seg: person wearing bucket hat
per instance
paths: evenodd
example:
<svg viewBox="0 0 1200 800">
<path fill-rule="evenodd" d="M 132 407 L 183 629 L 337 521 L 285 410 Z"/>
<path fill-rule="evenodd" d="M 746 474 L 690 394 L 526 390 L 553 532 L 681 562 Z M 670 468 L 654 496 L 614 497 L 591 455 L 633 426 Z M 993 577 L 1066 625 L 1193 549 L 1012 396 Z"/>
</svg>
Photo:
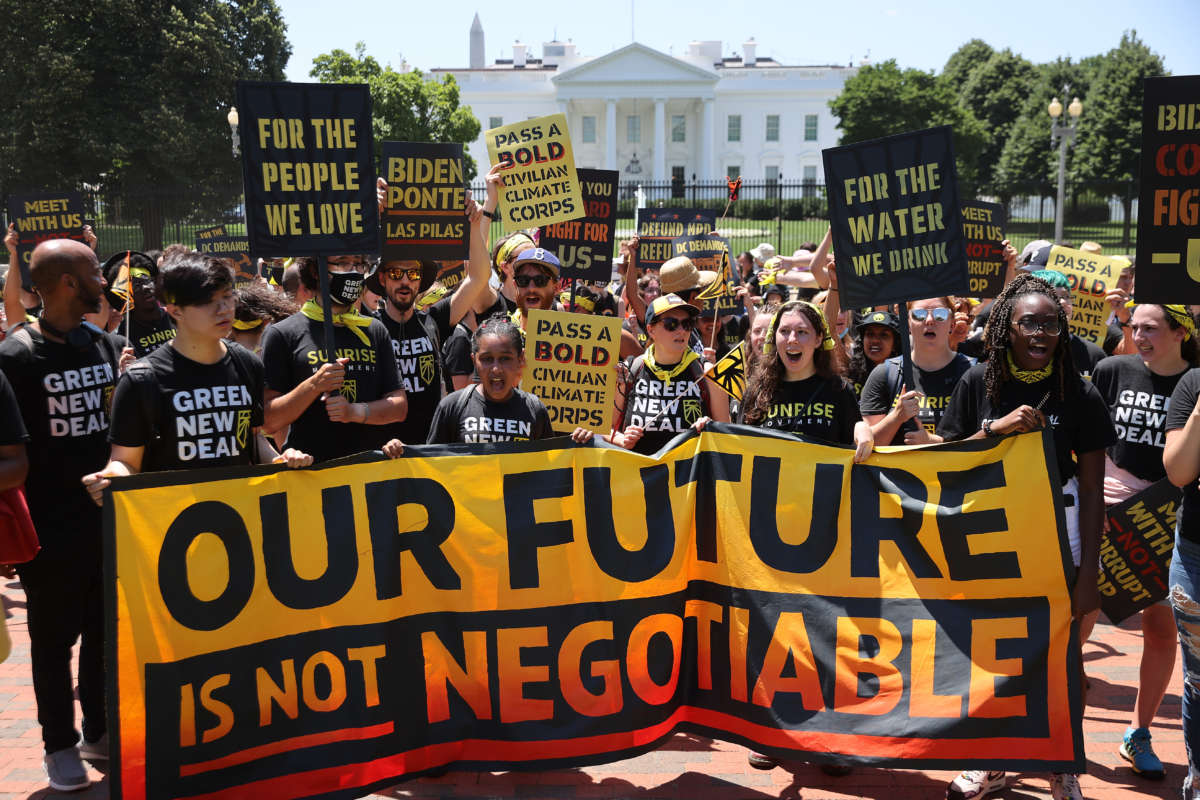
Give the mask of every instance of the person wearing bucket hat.
<svg viewBox="0 0 1200 800">
<path fill-rule="evenodd" d="M 142 358 L 158 347 L 175 337 L 175 323 L 159 303 L 157 286 L 160 269 L 153 258 L 139 251 L 118 251 L 103 264 L 102 271 L 109 287 L 105 296 L 112 308 L 125 311 L 128 316 L 128 341 L 134 350 L 135 358 Z M 131 308 L 126 308 L 126 301 L 112 292 L 119 274 L 128 262 L 128 274 Z"/>
<path fill-rule="evenodd" d="M 698 270 L 690 258 L 686 256 L 677 256 L 665 261 L 659 271 L 659 286 L 662 294 L 676 294 L 685 302 L 692 302 L 702 287 L 712 282 L 718 276 L 715 272 Z"/>
<path fill-rule="evenodd" d="M 486 235 L 485 214 L 493 212 L 498 202 L 498 186 L 489 180 L 487 200 L 481 209 L 468 193 L 465 212 L 470 221 L 469 258 L 466 272 L 455 293 L 441 299 L 424 309 L 417 308 L 417 301 L 435 282 L 440 266 L 435 260 L 391 260 L 381 263 L 366 279 L 367 288 L 384 297 L 384 305 L 375 315 L 387 330 L 401 379 L 408 401 L 408 412 L 405 418 L 392 426 L 391 437 L 406 442 L 424 442 L 444 391 L 448 388 L 442 356 L 443 343 L 449 339 L 456 326 L 474 306 L 488 282 L 488 256 L 484 243 Z"/>
<path fill-rule="evenodd" d="M 704 374 L 703 360 L 689 347 L 690 337 L 700 312 L 697 306 L 687 303 L 677 294 L 663 294 L 647 306 L 645 322 L 649 342 L 644 353 L 633 360 L 628 373 L 620 382 L 615 403 L 611 442 L 643 454 L 652 455 L 677 436 L 708 417 L 728 422 L 728 413 L 714 403 L 714 392 L 720 392 Z"/>
<path fill-rule="evenodd" d="M 855 335 L 850 356 L 847 376 L 857 392 L 861 394 L 862 388 L 871 371 L 887 359 L 900 354 L 900 324 L 896 315 L 889 311 L 872 311 L 860 318 L 854 327 Z"/>
<path fill-rule="evenodd" d="M 776 256 L 776 249 L 772 244 L 763 242 L 753 248 L 749 251 L 757 267 L 763 267 L 768 260 Z"/>
</svg>

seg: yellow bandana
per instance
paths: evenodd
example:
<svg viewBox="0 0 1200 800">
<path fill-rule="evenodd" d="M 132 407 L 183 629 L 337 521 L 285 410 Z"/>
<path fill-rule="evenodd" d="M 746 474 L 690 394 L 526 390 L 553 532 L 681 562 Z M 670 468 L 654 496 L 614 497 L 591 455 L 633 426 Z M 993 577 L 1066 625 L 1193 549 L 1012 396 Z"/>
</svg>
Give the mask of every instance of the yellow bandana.
<svg viewBox="0 0 1200 800">
<path fill-rule="evenodd" d="M 500 248 L 497 254 L 496 267 L 511 260 L 516 249 L 526 244 L 533 245 L 533 241 L 526 235 L 518 232 L 508 239 Z"/>
<path fill-rule="evenodd" d="M 372 318 L 359 314 L 353 311 L 349 311 L 333 315 L 332 320 L 335 325 L 339 324 L 348 328 L 366 345 L 370 345 L 371 341 L 364 331 L 370 324 Z M 309 300 L 301 307 L 301 312 L 309 319 L 320 322 L 324 322 L 324 313 L 322 307 L 313 300 Z"/>
<path fill-rule="evenodd" d="M 262 318 L 250 321 L 245 321 L 235 318 L 232 324 L 234 329 L 245 331 L 252 330 L 259 327 L 263 322 Z"/>
<path fill-rule="evenodd" d="M 654 353 L 655 347 L 652 342 L 646 349 L 643 359 L 645 365 L 658 380 L 667 383 L 688 369 L 692 363 L 699 360 L 699 356 L 690 349 L 686 350 L 679 363 L 669 371 L 661 367 L 656 363 Z"/>
<path fill-rule="evenodd" d="M 1006 356 L 1010 374 L 1018 381 L 1028 384 L 1033 384 L 1050 377 L 1053 369 L 1053 363 L 1042 369 L 1038 370 L 1024 370 L 1018 366 L 1013 358 L 1011 351 L 1007 351 Z"/>
<path fill-rule="evenodd" d="M 1194 320 L 1185 305 L 1172 304 L 1162 306 L 1165 312 L 1179 324 L 1185 331 L 1185 341 L 1196 335 L 1197 329 Z"/>
</svg>

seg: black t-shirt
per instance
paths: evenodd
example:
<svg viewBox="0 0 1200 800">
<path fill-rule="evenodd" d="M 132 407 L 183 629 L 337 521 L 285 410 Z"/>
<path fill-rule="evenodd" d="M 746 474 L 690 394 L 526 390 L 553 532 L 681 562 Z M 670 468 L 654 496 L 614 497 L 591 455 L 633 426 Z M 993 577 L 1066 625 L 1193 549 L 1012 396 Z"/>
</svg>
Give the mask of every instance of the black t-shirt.
<svg viewBox="0 0 1200 800">
<path fill-rule="evenodd" d="M 780 382 L 768 410 L 767 418 L 758 424 L 764 428 L 805 435 L 833 443 L 852 444 L 855 425 L 861 420 L 858 401 L 852 386 L 841 378 L 829 379 L 816 375 L 802 380 Z M 738 422 L 744 422 L 744 412 L 748 400 L 744 396 Z"/>
<path fill-rule="evenodd" d="M 136 358 L 141 358 L 175 337 L 175 326 L 173 320 L 164 309 L 159 308 L 157 316 L 151 323 L 140 322 L 130 311 L 129 324 L 129 340 L 132 344 Z"/>
<path fill-rule="evenodd" d="M 441 343 L 448 339 L 453 327 L 450 321 L 450 298 L 445 298 L 424 311 L 415 311 L 405 323 L 397 323 L 382 309 L 377 316 L 388 332 L 400 377 L 407 396 L 408 408 L 406 419 L 391 426 L 391 436 L 404 442 L 418 443 L 426 440 L 436 407 L 443 396 L 443 370 L 441 360 Z"/>
<path fill-rule="evenodd" d="M 474 443 L 511 441 L 526 441 L 549 438 L 554 435 L 547 409 L 538 397 L 518 389 L 504 402 L 494 402 L 485 398 L 478 385 L 472 385 L 445 396 L 437 407 L 427 440 L 428 444 Z"/>
<path fill-rule="evenodd" d="M 1090 379 L 1096 367 L 1106 356 L 1104 350 L 1089 341 L 1083 339 L 1076 334 L 1072 334 L 1070 340 L 1071 355 L 1077 372 L 1085 379 Z"/>
<path fill-rule="evenodd" d="M 1123 340 L 1123 328 L 1118 324 L 1114 323 L 1110 323 L 1107 328 L 1104 343 L 1102 348 L 1106 354 L 1111 356 L 1117 347 Z"/>
<path fill-rule="evenodd" d="M 459 323 L 444 344 L 442 354 L 445 371 L 449 377 L 468 375 L 472 377 L 472 381 L 477 380 L 474 376 L 475 370 L 471 354 L 471 345 L 473 332 L 463 324 Z"/>
<path fill-rule="evenodd" d="M 1166 431 L 1180 430 L 1184 428 L 1200 397 L 1200 369 L 1190 369 L 1179 381 L 1171 397 L 1165 424 Z M 1197 480 L 1192 480 L 1183 487 L 1183 502 L 1179 514 L 1179 533 L 1183 538 L 1200 545 L 1200 485 Z"/>
<path fill-rule="evenodd" d="M 715 351 L 717 360 L 721 359 L 742 342 L 749 328 L 749 315 L 731 317 L 724 322 L 717 334 Z"/>
<path fill-rule="evenodd" d="M 29 439 L 15 394 L 10 383 L 3 372 L 0 372 L 0 445 L 13 445 L 26 443 Z"/>
<path fill-rule="evenodd" d="M 1163 460 L 1167 414 L 1172 394 L 1187 370 L 1173 375 L 1164 376 L 1153 373 L 1137 354 L 1108 357 L 1100 362 L 1092 376 L 1092 381 L 1108 406 L 1117 434 L 1117 441 L 1107 452 L 1117 466 L 1146 481 L 1158 481 L 1166 476 Z"/>
<path fill-rule="evenodd" d="M 678 434 L 688 430 L 700 417 L 712 414 L 701 386 L 702 364 L 698 359 L 672 380 L 664 382 L 655 376 L 645 365 L 642 356 L 634 360 L 626 392 L 624 411 L 614 422 L 614 428 L 621 431 L 632 424 L 643 428 L 644 433 L 632 450 L 648 455 L 654 454 Z M 659 365 L 669 373 L 677 364 Z"/>
<path fill-rule="evenodd" d="M 903 444 L 905 432 L 916 432 L 918 423 L 924 426 L 929 434 L 935 433 L 952 393 L 960 378 L 973 365 L 972 360 L 958 352 L 943 369 L 928 372 L 913 363 L 913 380 L 915 385 L 908 389 L 922 392 L 925 396 L 920 399 L 917 417 L 903 422 L 891 442 L 876 441 L 878 445 Z M 877 366 L 868 377 L 861 392 L 860 409 L 863 415 L 886 415 L 896 404 L 902 386 L 901 367 L 902 357 L 894 357 Z"/>
<path fill-rule="evenodd" d="M 110 443 L 128 447 L 144 447 L 142 472 L 253 464 L 254 430 L 263 424 L 262 400 L 265 382 L 262 362 L 253 353 L 241 348 L 242 367 L 250 371 L 243 377 L 231 351 L 239 346 L 228 342 L 225 357 L 213 364 L 202 364 L 186 357 L 170 346 L 155 349 L 143 362 L 153 373 L 152 379 L 134 377 L 139 365 L 131 368 L 119 381 L 114 396 Z M 154 408 L 149 408 L 148 386 L 157 396 Z"/>
<path fill-rule="evenodd" d="M 477 319 L 480 323 L 496 315 L 501 314 L 507 316 L 518 309 L 515 301 L 510 300 L 498 289 L 496 289 L 497 299 L 494 304 L 481 314 L 477 314 Z"/>
<path fill-rule="evenodd" d="M 955 388 L 936 433 L 949 441 L 966 439 L 980 430 L 984 419 L 998 420 L 1022 405 L 1038 408 L 1039 404 L 1051 427 L 1056 450 L 1056 458 L 1063 485 L 1077 473 L 1072 454 L 1086 453 L 1107 448 L 1116 441 L 1116 434 L 1103 399 L 1090 381 L 1080 380 L 1073 389 L 1068 384 L 1065 405 L 1058 397 L 1058 378 L 1054 375 L 1031 385 L 1014 379 L 1006 382 L 1001 386 L 999 402 L 994 406 L 987 395 L 984 380 L 986 365 L 980 364 L 968 370 Z"/>
<path fill-rule="evenodd" d="M 645 349 L 649 343 L 648 334 L 642 325 L 632 317 L 626 317 L 622 323 L 622 327 L 633 335 L 640 346 Z"/>
<path fill-rule="evenodd" d="M 350 359 L 345 366 L 345 378 L 341 392 L 349 402 L 372 402 L 402 388 L 389 335 L 382 323 L 374 319 L 365 331 L 370 344 L 365 344 L 350 328 L 335 325 L 335 357 Z M 262 349 L 267 388 L 285 394 L 291 391 L 313 374 L 325 363 L 323 324 L 298 313 L 278 323 L 269 326 L 264 334 Z M 380 449 L 388 439 L 391 426 L 330 421 L 323 402 L 318 398 L 292 423 L 286 445 L 311 455 L 318 462 L 366 451 Z"/>
<path fill-rule="evenodd" d="M 81 534 L 96 538 L 92 545 L 98 545 L 101 521 L 100 511 L 80 482 L 82 476 L 100 470 L 107 464 L 109 453 L 107 437 L 112 394 L 118 377 L 119 344 L 112 336 L 102 333 L 93 345 L 82 351 L 64 343 L 49 341 L 29 327 L 12 334 L 0 344 L 0 366 L 12 386 L 28 438 L 29 469 L 25 484 L 26 498 L 43 547 L 79 542 Z M 33 350 L 29 348 L 26 333 L 33 341 Z"/>
</svg>

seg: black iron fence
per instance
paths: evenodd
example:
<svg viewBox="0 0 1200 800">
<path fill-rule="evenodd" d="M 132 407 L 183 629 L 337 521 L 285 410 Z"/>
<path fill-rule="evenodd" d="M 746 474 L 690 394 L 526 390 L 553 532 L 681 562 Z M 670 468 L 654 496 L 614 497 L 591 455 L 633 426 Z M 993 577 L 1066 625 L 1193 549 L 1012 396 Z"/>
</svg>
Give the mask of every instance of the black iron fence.
<svg viewBox="0 0 1200 800">
<path fill-rule="evenodd" d="M 827 227 L 826 187 L 812 180 L 742 181 L 737 202 L 729 202 L 729 189 L 725 180 L 699 181 L 623 182 L 619 191 L 617 238 L 631 236 L 635 231 L 634 212 L 639 206 L 707 209 L 715 215 L 719 232 L 730 239 L 735 253 L 767 241 L 781 253 L 789 254 L 802 245 L 820 241 Z M 85 217 L 96 229 L 101 257 L 126 249 L 150 249 L 176 242 L 194 246 L 195 231 L 224 223 L 231 234 L 245 233 L 240 186 L 233 186 L 204 198 L 190 199 L 176 193 L 84 190 Z M 1107 252 L 1131 252 L 1136 242 L 1137 188 L 1133 183 L 1075 183 L 1068 186 L 1064 208 L 1064 241 L 1077 245 L 1086 239 L 1100 243 Z M 1006 204 L 1009 211 L 1008 236 L 1018 248 L 1033 239 L 1053 239 L 1056 188 L 1046 183 L 1018 187 L 1009 197 L 982 198 Z M 482 179 L 472 183 L 472 190 L 481 200 L 485 193 Z M 493 235 L 500 235 L 500 224 L 494 224 Z"/>
</svg>

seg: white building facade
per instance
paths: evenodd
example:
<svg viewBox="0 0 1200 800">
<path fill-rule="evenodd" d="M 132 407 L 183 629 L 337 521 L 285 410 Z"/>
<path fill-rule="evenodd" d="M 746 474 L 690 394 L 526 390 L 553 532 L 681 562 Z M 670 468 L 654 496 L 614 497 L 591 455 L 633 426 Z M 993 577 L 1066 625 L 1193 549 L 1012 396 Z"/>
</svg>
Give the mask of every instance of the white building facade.
<svg viewBox="0 0 1200 800">
<path fill-rule="evenodd" d="M 722 57 L 722 42 L 692 42 L 684 57 L 673 57 L 636 42 L 594 59 L 579 57 L 572 43 L 543 43 L 541 58 L 531 58 L 525 44 L 514 44 L 512 58 L 483 65 L 483 31 L 477 16 L 471 32 L 472 67 L 464 69 L 433 69 L 434 75 L 453 74 L 459 84 L 462 105 L 469 105 L 485 129 L 558 112 L 566 114 L 577 166 L 619 170 L 623 181 L 651 182 L 709 180 L 741 176 L 748 181 L 800 180 L 823 184 L 822 149 L 837 145 L 836 119 L 827 105 L 856 69 L 836 66 L 783 66 L 770 59 L 756 59 L 756 42 L 744 42 L 741 56 Z M 483 135 L 468 148 L 483 173 L 489 160 Z"/>
</svg>

